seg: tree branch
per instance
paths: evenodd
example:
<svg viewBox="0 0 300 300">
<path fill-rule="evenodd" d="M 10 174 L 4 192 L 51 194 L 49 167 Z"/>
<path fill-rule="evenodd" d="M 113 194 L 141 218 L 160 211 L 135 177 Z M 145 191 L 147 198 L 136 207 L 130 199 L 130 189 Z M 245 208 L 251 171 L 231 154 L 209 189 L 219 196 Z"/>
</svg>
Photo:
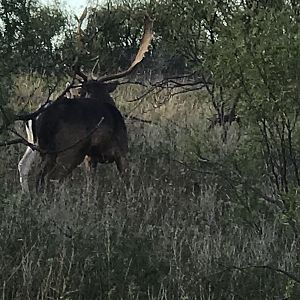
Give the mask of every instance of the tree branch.
<svg viewBox="0 0 300 300">
<path fill-rule="evenodd" d="M 229 266 L 228 269 L 233 269 L 241 271 L 244 271 L 250 269 L 267 269 L 284 275 L 291 279 L 297 283 L 300 284 L 300 278 L 299 278 L 292 274 L 286 271 L 279 268 L 273 267 L 269 265 L 254 265 L 252 266 L 241 267 L 233 266 Z"/>
</svg>

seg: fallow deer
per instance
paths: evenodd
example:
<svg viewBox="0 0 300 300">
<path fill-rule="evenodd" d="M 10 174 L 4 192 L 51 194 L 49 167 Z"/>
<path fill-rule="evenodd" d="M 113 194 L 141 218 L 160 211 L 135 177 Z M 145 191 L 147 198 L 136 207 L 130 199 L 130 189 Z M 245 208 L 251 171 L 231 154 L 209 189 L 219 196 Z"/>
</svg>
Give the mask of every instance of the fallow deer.
<svg viewBox="0 0 300 300">
<path fill-rule="evenodd" d="M 128 146 L 127 129 L 123 118 L 110 94 L 115 90 L 119 83 L 116 79 L 124 77 L 131 73 L 142 59 L 147 51 L 152 39 L 152 30 L 153 22 L 147 16 L 145 19 L 144 32 L 139 50 L 132 64 L 127 70 L 116 74 L 103 76 L 97 79 L 91 79 L 82 72 L 78 66 L 76 70 L 77 75 L 81 77 L 81 96 L 71 100 L 64 96 L 70 88 L 66 89 L 63 94 L 54 101 L 33 114 L 19 117 L 20 120 L 31 120 L 33 136 L 29 132 L 30 143 L 35 142 L 42 159 L 42 166 L 37 179 L 37 187 L 41 187 L 46 179 L 60 180 L 68 174 L 87 157 L 90 165 L 94 166 L 98 163 L 110 163 L 115 162 L 120 173 L 125 174 L 128 165 L 127 158 Z M 28 169 L 35 157 L 34 150 L 28 148 L 19 164 L 20 178 L 23 190 L 28 192 Z"/>
</svg>

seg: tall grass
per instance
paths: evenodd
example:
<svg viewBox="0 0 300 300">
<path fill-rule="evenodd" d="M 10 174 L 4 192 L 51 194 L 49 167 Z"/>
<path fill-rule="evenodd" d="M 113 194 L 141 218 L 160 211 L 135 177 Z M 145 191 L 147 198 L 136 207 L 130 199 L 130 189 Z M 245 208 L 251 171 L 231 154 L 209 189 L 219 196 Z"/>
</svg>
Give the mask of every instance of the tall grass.
<svg viewBox="0 0 300 300">
<path fill-rule="evenodd" d="M 141 113 L 152 105 L 145 101 L 132 113 L 148 119 L 153 116 L 157 123 L 151 124 L 127 120 L 130 142 L 130 187 L 125 187 L 114 165 L 101 165 L 97 172 L 92 189 L 88 188 L 86 175 L 83 167 L 78 167 L 66 181 L 53 187 L 52 193 L 21 195 L 18 182 L 17 163 L 24 149 L 21 145 L 3 149 L 0 154 L 2 175 L 0 181 L 0 294 L 3 299 L 284 299 L 299 299 L 300 292 L 297 274 L 299 267 L 299 246 L 274 208 L 256 205 L 254 210 L 247 191 L 238 194 L 230 189 L 228 181 L 215 174 L 213 169 L 201 168 L 197 147 L 201 140 L 201 153 L 212 155 L 217 159 L 225 159 L 235 152 L 243 138 L 235 126 L 228 132 L 231 143 L 223 144 L 218 127 L 207 133 L 207 108 L 195 93 L 188 100 L 178 97 L 168 104 L 155 108 L 153 112 Z M 120 91 L 115 98 L 133 98 L 137 92 L 130 89 Z M 128 112 L 133 107 L 123 102 L 121 106 Z M 31 186 L 36 175 L 33 170 L 31 177 Z"/>
</svg>

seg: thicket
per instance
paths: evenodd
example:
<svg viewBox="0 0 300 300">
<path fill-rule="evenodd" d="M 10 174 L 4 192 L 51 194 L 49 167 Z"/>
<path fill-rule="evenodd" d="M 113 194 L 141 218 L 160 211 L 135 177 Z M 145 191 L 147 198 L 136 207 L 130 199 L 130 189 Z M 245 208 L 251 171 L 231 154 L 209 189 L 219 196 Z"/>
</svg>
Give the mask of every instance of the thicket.
<svg viewBox="0 0 300 300">
<path fill-rule="evenodd" d="M 154 1 L 110 1 L 91 8 L 83 26 L 85 33 L 79 43 L 75 19 L 57 6 L 43 6 L 37 1 L 0 0 L 0 70 L 1 140 L 11 138 L 11 113 L 32 109 L 51 94 L 58 93 L 76 57 L 86 70 L 101 74 L 114 72 L 128 66 L 138 47 L 143 17 L 146 11 L 154 20 L 155 39 L 143 63 L 114 96 L 122 112 L 151 122 L 127 119 L 130 140 L 131 186 L 125 189 L 113 166 L 100 166 L 93 191 L 87 190 L 84 170 L 79 167 L 66 182 L 57 186 L 53 195 L 21 195 L 18 181 L 17 162 L 25 147 L 17 146 L 1 149 L 0 212 L 0 288 L 2 299 L 300 299 L 299 235 L 300 231 L 299 202 L 300 169 L 299 111 L 300 37 L 299 32 L 300 4 L 293 0 L 258 1 L 176 0 Z"/>
</svg>

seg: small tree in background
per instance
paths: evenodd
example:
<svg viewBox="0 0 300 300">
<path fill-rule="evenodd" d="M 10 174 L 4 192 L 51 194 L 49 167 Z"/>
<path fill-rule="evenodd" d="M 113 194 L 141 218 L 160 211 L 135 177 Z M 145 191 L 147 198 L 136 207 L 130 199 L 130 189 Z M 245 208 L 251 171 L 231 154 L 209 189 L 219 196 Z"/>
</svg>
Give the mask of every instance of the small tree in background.
<svg viewBox="0 0 300 300">
<path fill-rule="evenodd" d="M 61 58 L 60 51 L 60 47 L 65 35 L 69 30 L 68 19 L 61 9 L 56 6 L 43 6 L 37 1 L 10 1 L 2 0 L 0 3 L 0 44 L 2 45 L 0 51 L 0 70 L 1 75 L 0 94 L 2 104 L 6 103 L 13 90 L 11 87 L 14 81 L 14 75 L 21 74 L 37 73 L 44 77 L 59 76 L 63 75 L 62 71 L 64 67 Z"/>
</svg>

